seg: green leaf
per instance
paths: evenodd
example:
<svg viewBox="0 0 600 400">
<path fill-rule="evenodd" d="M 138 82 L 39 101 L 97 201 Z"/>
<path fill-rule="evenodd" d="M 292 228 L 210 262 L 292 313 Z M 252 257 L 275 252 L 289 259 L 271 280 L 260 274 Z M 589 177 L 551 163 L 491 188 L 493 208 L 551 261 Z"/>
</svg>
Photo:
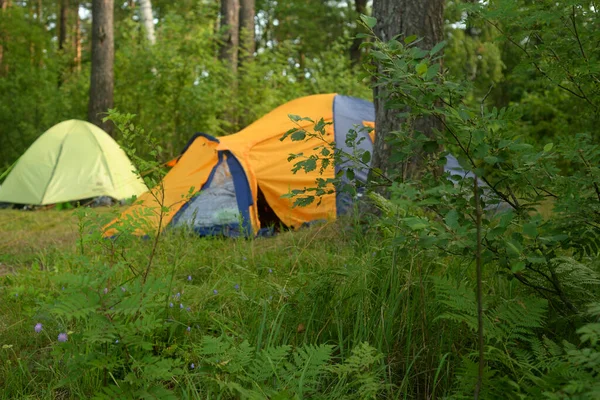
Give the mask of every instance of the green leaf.
<svg viewBox="0 0 600 400">
<path fill-rule="evenodd" d="M 544 146 L 543 151 L 547 153 L 551 151 L 553 147 L 553 143 L 549 143 Z"/>
<path fill-rule="evenodd" d="M 346 176 L 349 180 L 353 180 L 355 179 L 355 175 L 353 169 L 350 169 L 346 170 Z"/>
<path fill-rule="evenodd" d="M 405 44 L 409 44 L 413 42 L 417 39 L 417 35 L 410 35 L 404 39 Z"/>
<path fill-rule="evenodd" d="M 371 159 L 371 153 L 369 151 L 365 151 L 362 155 L 361 160 L 364 164 L 368 164 Z"/>
<path fill-rule="evenodd" d="M 504 243 L 506 244 L 506 248 L 507 254 L 511 257 L 518 257 L 522 254 L 523 248 L 521 244 L 512 240 L 508 240 Z"/>
<path fill-rule="evenodd" d="M 535 223 L 528 223 L 523 225 L 523 234 L 525 234 L 525 235 L 533 238 L 537 237 L 537 227 Z"/>
<path fill-rule="evenodd" d="M 420 63 L 416 65 L 415 69 L 418 74 L 422 76 L 426 74 L 428 70 L 428 67 L 426 63 Z"/>
<path fill-rule="evenodd" d="M 457 229 L 459 226 L 458 221 L 459 215 L 458 217 L 458 212 L 455 210 L 450 210 L 446 215 L 444 219 L 447 226 L 451 228 L 452 229 Z"/>
<path fill-rule="evenodd" d="M 429 67 L 427 72 L 426 74 L 426 78 L 429 80 L 434 79 L 432 78 L 436 77 L 439 72 L 440 68 L 440 64 L 439 63 L 435 63 Z"/>
<path fill-rule="evenodd" d="M 432 56 L 437 53 L 446 46 L 446 41 L 442 41 L 437 44 L 430 50 L 429 54 Z"/>
<path fill-rule="evenodd" d="M 363 22 L 370 28 L 372 29 L 376 24 L 377 23 L 377 19 L 373 17 L 362 14 L 361 13 L 360 17 Z"/>
<path fill-rule="evenodd" d="M 306 132 L 303 130 L 298 130 L 291 134 L 291 137 L 292 141 L 300 141 L 305 139 L 306 137 Z"/>
<path fill-rule="evenodd" d="M 516 273 L 517 273 L 525 269 L 526 263 L 523 261 L 521 261 L 516 263 L 511 266 L 511 272 Z"/>
<path fill-rule="evenodd" d="M 497 163 L 498 163 L 499 160 L 498 157 L 492 156 L 485 156 L 484 158 L 484 162 L 488 164 L 493 165 Z"/>
</svg>

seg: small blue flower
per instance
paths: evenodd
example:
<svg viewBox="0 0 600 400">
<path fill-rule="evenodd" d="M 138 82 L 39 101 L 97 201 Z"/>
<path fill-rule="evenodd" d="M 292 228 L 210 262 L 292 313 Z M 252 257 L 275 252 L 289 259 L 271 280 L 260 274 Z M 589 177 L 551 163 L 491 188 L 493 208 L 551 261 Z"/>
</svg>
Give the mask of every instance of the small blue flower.
<svg viewBox="0 0 600 400">
<path fill-rule="evenodd" d="M 65 289 L 65 287 L 62 287 L 62 291 L 66 290 Z"/>
<path fill-rule="evenodd" d="M 240 286 L 239 284 L 235 284 L 234 287 L 235 290 L 238 291 L 240 290 Z"/>
<path fill-rule="evenodd" d="M 184 305 L 182 304 L 180 304 L 180 309 L 183 309 L 184 307 Z"/>
<path fill-rule="evenodd" d="M 188 281 L 192 281 L 192 276 L 190 275 L 188 275 L 187 279 Z"/>
<path fill-rule="evenodd" d="M 125 287 L 121 287 L 121 291 L 124 292 L 126 291 L 126 288 Z"/>
<path fill-rule="evenodd" d="M 41 323 L 37 323 L 34 328 L 34 329 L 36 333 L 40 333 L 42 331 L 43 327 L 43 325 Z"/>
<path fill-rule="evenodd" d="M 58 336 L 58 341 L 61 342 L 66 342 L 68 340 L 68 336 L 67 333 L 60 333 Z"/>
<path fill-rule="evenodd" d="M 218 294 L 218 290 L 216 289 L 214 289 L 213 292 L 214 295 L 217 295 Z"/>
<path fill-rule="evenodd" d="M 118 344 L 119 342 L 119 341 L 117 338 L 115 341 L 115 344 Z"/>
<path fill-rule="evenodd" d="M 173 302 L 169 303 L 169 307 L 172 308 L 173 307 L 173 303 L 171 303 Z"/>
<path fill-rule="evenodd" d="M 187 312 L 191 311 L 191 308 L 190 307 L 186 307 L 186 311 L 189 311 Z"/>
<path fill-rule="evenodd" d="M 195 369 L 195 364 L 193 363 L 190 364 L 190 369 Z"/>
<path fill-rule="evenodd" d="M 181 295 L 180 294 L 179 292 L 177 293 L 173 296 L 175 299 L 179 299 Z"/>
<path fill-rule="evenodd" d="M 189 332 L 191 331 L 191 327 L 189 325 L 187 328 L 188 333 Z"/>
<path fill-rule="evenodd" d="M 18 297 L 18 293 L 15 293 L 15 297 Z"/>
<path fill-rule="evenodd" d="M 245 262 L 247 259 L 247 257 L 244 256 L 243 259 Z"/>
<path fill-rule="evenodd" d="M 108 292 L 108 288 L 104 288 L 103 291 L 104 294 L 107 294 Z"/>
<path fill-rule="evenodd" d="M 268 270 L 269 273 L 273 273 L 273 271 L 270 267 Z"/>
</svg>

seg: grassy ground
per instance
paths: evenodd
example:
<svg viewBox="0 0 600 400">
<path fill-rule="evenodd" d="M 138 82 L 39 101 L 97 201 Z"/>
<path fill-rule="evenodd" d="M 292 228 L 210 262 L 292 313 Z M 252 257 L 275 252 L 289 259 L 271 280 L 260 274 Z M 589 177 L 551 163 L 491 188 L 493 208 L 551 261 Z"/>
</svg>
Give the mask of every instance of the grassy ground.
<svg viewBox="0 0 600 400">
<path fill-rule="evenodd" d="M 163 236 L 155 253 L 150 275 L 167 285 L 160 291 L 169 299 L 177 294 L 175 307 L 163 309 L 168 313 L 189 308 L 189 313 L 175 314 L 170 317 L 182 331 L 171 332 L 168 349 L 176 345 L 186 326 L 195 327 L 194 338 L 201 344 L 203 335 L 224 336 L 247 341 L 259 350 L 285 345 L 326 344 L 333 346 L 338 357 L 349 355 L 351 350 L 364 341 L 372 343 L 382 351 L 395 345 L 395 333 L 390 330 L 402 313 L 419 306 L 409 301 L 404 309 L 383 312 L 390 288 L 394 286 L 400 292 L 392 294 L 412 297 L 412 284 L 398 281 L 410 271 L 393 270 L 380 274 L 378 270 L 385 265 L 381 242 L 364 238 L 342 224 L 327 224 L 296 232 L 287 232 L 272 238 L 244 240 L 202 238 L 176 234 Z M 6 347 L 0 355 L 0 381 L 6 389 L 0 398 L 53 398 L 60 395 L 69 398 L 86 398 L 98 388 L 97 371 L 72 385 L 61 384 L 72 372 L 57 367 L 56 351 L 60 348 L 55 336 L 62 331 L 72 331 L 70 343 L 82 345 L 84 353 L 93 352 L 93 345 L 86 340 L 91 324 L 80 318 L 70 318 L 82 309 L 81 299 L 61 318 L 49 318 L 48 306 L 67 308 L 72 291 L 82 291 L 73 281 L 85 280 L 84 295 L 105 288 L 120 295 L 119 287 L 128 287 L 132 270 L 139 274 L 146 267 L 153 251 L 153 241 L 134 239 L 122 244 L 93 239 L 88 235 L 112 217 L 110 209 L 95 209 L 83 218 L 75 211 L 3 211 L 0 234 L 3 274 L 0 278 L 0 344 Z M 183 365 L 201 362 L 202 356 L 182 344 L 176 355 Z M 35 334 L 33 328 L 36 323 L 43 323 L 45 338 Z M 410 357 L 408 353 L 393 363 L 404 364 Z M 434 373 L 420 376 L 431 381 Z M 402 390 L 409 390 L 411 383 L 406 381 Z M 207 398 L 203 388 L 197 398 Z M 412 336 L 412 327 L 405 332 Z"/>
<path fill-rule="evenodd" d="M 2 273 L 0 277 L 0 366 L 0 399 L 27 398 L 36 399 L 91 398 L 102 390 L 125 390 L 129 381 L 147 388 L 173 389 L 179 398 L 241 398 L 238 387 L 253 391 L 257 398 L 338 398 L 357 399 L 376 395 L 385 398 L 437 398 L 454 386 L 453 377 L 463 358 L 472 353 L 475 336 L 465 325 L 450 323 L 442 317 L 446 309 L 436 296 L 435 276 L 446 276 L 459 282 L 472 274 L 470 260 L 459 258 L 451 263 L 442 258 L 427 258 L 421 249 L 398 252 L 393 231 L 370 233 L 340 221 L 261 239 L 229 239 L 201 238 L 178 233 L 162 235 L 155 249 L 153 240 L 126 237 L 113 242 L 96 238 L 93 233 L 113 216 L 108 208 L 82 211 L 2 211 L 0 233 Z M 269 364 L 281 352 L 306 351 L 289 359 L 290 363 L 281 371 Z M 511 285 L 495 282 L 494 292 L 513 292 Z M 144 396 L 112 392 L 105 398 L 140 398 Z M 56 335 L 69 331 L 68 343 L 59 343 Z M 319 360 L 338 369 L 314 369 Z M 150 264 L 148 284 L 140 286 L 141 278 Z M 471 301 L 470 288 L 465 293 L 455 292 Z M 33 331 L 37 323 L 44 325 L 41 333 Z M 326 377 L 322 381 L 310 380 L 310 375 Z M 472 385 L 470 374 L 465 384 L 470 392 Z M 252 385 L 247 379 L 257 373 Z"/>
<path fill-rule="evenodd" d="M 51 209 L 38 211 L 0 210 L 0 274 L 13 272 L 22 267 L 32 266 L 35 262 L 43 262 L 45 255 L 57 251 L 73 251 L 78 237 L 78 214 L 73 210 L 55 210 Z M 116 209 L 104 208 L 98 208 L 90 211 L 104 220 L 111 217 Z"/>
</svg>

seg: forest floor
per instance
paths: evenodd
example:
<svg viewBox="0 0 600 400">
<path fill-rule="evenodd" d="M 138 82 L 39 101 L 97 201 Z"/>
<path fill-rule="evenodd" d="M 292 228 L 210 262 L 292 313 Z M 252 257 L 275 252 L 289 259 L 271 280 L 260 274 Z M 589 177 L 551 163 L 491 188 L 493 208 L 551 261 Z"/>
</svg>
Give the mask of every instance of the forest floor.
<svg viewBox="0 0 600 400">
<path fill-rule="evenodd" d="M 25 211 L 21 210 L 0 210 L 0 275 L 25 266 L 31 266 L 33 262 L 43 260 L 45 255 L 51 252 L 65 250 L 74 250 L 79 233 L 78 226 L 79 221 L 78 214 L 75 209 L 65 210 L 48 209 L 48 210 Z M 105 207 L 92 210 L 94 213 L 107 221 L 118 209 Z"/>
</svg>

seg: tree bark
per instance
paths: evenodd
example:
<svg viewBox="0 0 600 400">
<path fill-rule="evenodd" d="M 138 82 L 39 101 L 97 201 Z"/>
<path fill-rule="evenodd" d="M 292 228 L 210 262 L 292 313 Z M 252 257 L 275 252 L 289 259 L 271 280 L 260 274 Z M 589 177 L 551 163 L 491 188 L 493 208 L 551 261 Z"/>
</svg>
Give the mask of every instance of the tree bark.
<svg viewBox="0 0 600 400">
<path fill-rule="evenodd" d="M 221 21 L 222 41 L 220 49 L 220 59 L 226 62 L 230 67 L 234 75 L 237 71 L 239 42 L 239 0 L 221 0 Z"/>
<path fill-rule="evenodd" d="M 140 6 L 141 21 L 146 33 L 147 40 L 151 45 L 155 45 L 155 36 L 154 25 L 151 0 L 139 0 Z"/>
<path fill-rule="evenodd" d="M 240 17 L 239 17 L 241 49 L 243 50 L 242 61 L 252 59 L 255 49 L 255 24 L 254 20 L 255 16 L 255 0 L 240 0 Z"/>
<path fill-rule="evenodd" d="M 79 14 L 79 1 L 75 1 L 73 9 L 74 11 L 74 22 L 73 43 L 74 53 L 73 64 L 77 72 L 81 72 L 81 58 L 82 54 L 81 37 L 81 26 Z"/>
<path fill-rule="evenodd" d="M 68 25 L 67 27 L 68 4 L 69 0 L 60 0 L 59 23 L 59 50 L 63 50 L 66 40 L 67 35 L 67 31 Z"/>
<path fill-rule="evenodd" d="M 350 48 L 350 57 L 352 65 L 356 65 L 360 63 L 361 55 L 361 51 L 360 46 L 364 40 L 361 38 L 354 38 L 352 44 Z M 355 12 L 356 12 L 355 16 L 358 20 L 361 14 L 367 14 L 367 0 L 355 0 L 354 5 L 355 3 Z M 356 34 L 360 32 L 357 29 L 355 33 Z"/>
<path fill-rule="evenodd" d="M 430 49 L 443 39 L 443 20 L 444 0 L 374 0 L 373 7 L 373 16 L 378 20 L 374 28 L 375 33 L 381 40 L 388 41 L 399 34 L 403 37 L 416 35 L 423 40 L 417 45 L 424 49 Z M 397 175 L 401 173 L 403 179 L 414 179 L 418 177 L 423 169 L 425 154 L 421 153 L 414 155 L 408 163 L 393 163 L 390 159 L 392 150 L 386 139 L 389 133 L 400 129 L 402 121 L 397 115 L 400 110 L 388 109 L 384 108 L 387 97 L 385 88 L 375 86 L 373 90 L 376 113 L 376 136 L 372 163 L 372 167 L 380 169 L 386 175 Z M 406 134 L 413 134 L 416 130 L 431 138 L 435 129 L 441 129 L 441 122 L 433 117 L 416 119 L 412 125 L 413 131 Z"/>
<path fill-rule="evenodd" d="M 107 133 L 112 134 L 112 123 L 108 122 L 102 122 L 103 114 L 113 107 L 114 67 L 114 50 L 113 19 L 114 5 L 113 0 L 92 0 L 92 64 L 90 86 L 90 95 L 88 111 L 88 120 L 92 123 L 104 129 Z"/>
</svg>

